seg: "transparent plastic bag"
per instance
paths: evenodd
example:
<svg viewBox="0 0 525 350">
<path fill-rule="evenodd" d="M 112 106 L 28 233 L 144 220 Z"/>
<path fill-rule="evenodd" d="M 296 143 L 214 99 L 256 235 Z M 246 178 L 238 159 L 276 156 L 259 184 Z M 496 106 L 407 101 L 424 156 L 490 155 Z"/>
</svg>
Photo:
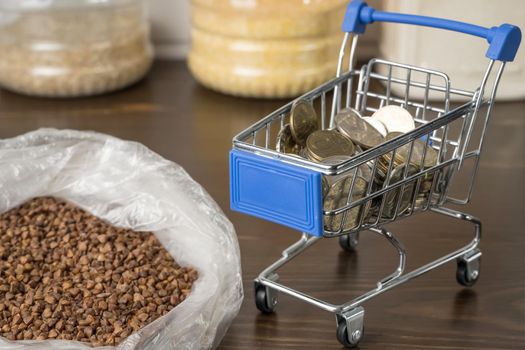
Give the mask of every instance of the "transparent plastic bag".
<svg viewBox="0 0 525 350">
<path fill-rule="evenodd" d="M 4 212 L 34 197 L 41 196 L 54 196 L 64 198 L 114 225 L 142 231 L 153 231 L 160 241 L 180 264 L 197 268 L 199 276 L 188 298 L 167 314 L 132 335 L 116 347 L 99 347 L 95 349 L 210 349 L 217 346 L 240 307 L 243 296 L 238 242 L 233 226 L 207 192 L 188 175 L 182 167 L 159 156 L 139 143 L 125 141 L 100 133 L 68 130 L 41 129 L 13 138 L 0 141 L 0 212 Z M 92 349 L 91 345 L 65 340 L 30 341 L 10 341 L 0 337 L 0 350 Z"/>
</svg>

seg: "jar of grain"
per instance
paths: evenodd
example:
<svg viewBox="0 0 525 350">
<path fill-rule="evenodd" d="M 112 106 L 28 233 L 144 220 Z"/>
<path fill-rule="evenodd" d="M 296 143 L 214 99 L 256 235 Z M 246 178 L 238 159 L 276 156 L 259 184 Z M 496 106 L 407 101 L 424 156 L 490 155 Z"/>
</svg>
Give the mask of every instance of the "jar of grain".
<svg viewBox="0 0 525 350">
<path fill-rule="evenodd" d="M 300 94 L 322 83 L 335 75 L 338 51 L 342 38 L 340 27 L 348 0 L 192 0 L 192 47 L 188 58 L 190 70 L 203 85 L 222 92 L 240 96 L 261 97 L 288 97 Z"/>
<path fill-rule="evenodd" d="M 0 85 L 7 89 L 30 95 L 53 97 L 69 97 L 93 95 L 116 90 L 136 82 L 144 76 L 151 66 L 153 54 L 150 39 L 145 0 L 1 0 L 0 8 Z"/>
</svg>

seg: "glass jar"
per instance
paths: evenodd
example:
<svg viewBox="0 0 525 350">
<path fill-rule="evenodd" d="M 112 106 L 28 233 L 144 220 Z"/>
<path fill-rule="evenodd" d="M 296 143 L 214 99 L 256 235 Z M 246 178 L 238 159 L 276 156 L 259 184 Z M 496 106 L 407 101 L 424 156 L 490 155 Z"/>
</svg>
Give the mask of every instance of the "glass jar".
<svg viewBox="0 0 525 350">
<path fill-rule="evenodd" d="M 145 0 L 1 0 L 0 8 L 0 85 L 10 90 L 30 95 L 53 97 L 70 97 L 92 95 L 116 90 L 140 80 L 150 68 L 153 57 Z"/>
<path fill-rule="evenodd" d="M 348 0 L 192 0 L 192 46 L 188 60 L 190 69 L 194 75 L 203 85 L 222 92 L 240 96 L 261 97 L 289 97 L 298 95 L 322 83 L 335 75 L 338 51 L 343 35 L 340 28 Z"/>
</svg>

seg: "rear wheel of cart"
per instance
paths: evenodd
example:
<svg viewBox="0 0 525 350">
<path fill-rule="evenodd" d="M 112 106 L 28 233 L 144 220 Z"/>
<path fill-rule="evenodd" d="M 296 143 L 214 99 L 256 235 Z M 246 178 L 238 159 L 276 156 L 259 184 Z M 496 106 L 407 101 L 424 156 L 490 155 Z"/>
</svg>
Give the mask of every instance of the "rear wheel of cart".
<svg viewBox="0 0 525 350">
<path fill-rule="evenodd" d="M 478 259 L 476 264 L 477 268 L 469 271 L 468 266 L 466 261 L 462 260 L 458 260 L 457 267 L 456 276 L 457 282 L 461 285 L 466 287 L 470 287 L 474 285 L 478 280 L 480 271 L 479 266 L 480 259 Z"/>
<path fill-rule="evenodd" d="M 355 252 L 357 248 L 359 241 L 359 232 L 355 232 L 357 233 L 352 233 L 340 236 L 339 237 L 339 244 L 343 250 L 347 251 L 348 252 Z"/>
<path fill-rule="evenodd" d="M 344 346 L 348 348 L 353 348 L 357 347 L 364 334 L 364 326 L 362 331 L 354 331 L 354 334 L 349 336 L 348 331 L 347 322 L 339 322 L 337 329 L 336 335 L 339 342 Z"/>
</svg>

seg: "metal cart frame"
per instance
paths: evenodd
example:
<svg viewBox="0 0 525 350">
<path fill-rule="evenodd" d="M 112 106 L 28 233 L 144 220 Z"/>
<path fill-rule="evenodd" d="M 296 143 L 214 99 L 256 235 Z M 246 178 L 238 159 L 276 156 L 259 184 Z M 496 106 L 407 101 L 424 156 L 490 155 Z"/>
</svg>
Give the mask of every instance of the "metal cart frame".
<svg viewBox="0 0 525 350">
<path fill-rule="evenodd" d="M 384 292 L 451 261 L 457 260 L 457 279 L 460 284 L 471 287 L 479 277 L 481 251 L 477 248 L 481 238 L 481 221 L 473 216 L 446 207 L 446 203 L 467 204 L 471 198 L 485 135 L 490 118 L 498 84 L 507 61 L 512 61 L 519 45 L 521 35 L 518 28 L 507 24 L 489 29 L 453 21 L 420 16 L 388 13 L 374 10 L 361 1 L 353 1 L 348 7 L 343 27 L 346 33 L 341 47 L 337 69 L 337 77 L 300 97 L 312 102 L 319 112 L 321 128 L 333 128 L 334 115 L 342 108 L 352 106 L 353 82 L 358 80 L 353 108 L 363 113 L 371 113 L 386 105 L 397 104 L 410 110 L 417 126 L 414 130 L 332 166 L 277 152 L 272 146 L 272 136 L 285 124 L 294 101 L 273 112 L 235 137 L 231 154 L 231 192 L 233 209 L 299 229 L 307 227 L 299 240 L 283 251 L 282 257 L 262 272 L 254 281 L 257 308 L 266 313 L 272 312 L 277 303 L 277 292 L 292 296 L 336 315 L 338 341 L 348 347 L 355 347 L 363 337 L 364 310 L 363 303 Z M 487 54 L 489 61 L 479 88 L 472 91 L 452 88 L 448 75 L 438 71 L 374 58 L 359 70 L 354 69 L 358 37 L 364 32 L 366 25 L 375 21 L 396 22 L 435 27 L 462 32 L 486 38 L 490 44 Z M 394 272 L 377 282 L 375 288 L 348 302 L 337 305 L 318 299 L 280 283 L 277 270 L 322 238 L 338 237 L 342 248 L 352 252 L 357 246 L 359 234 L 364 229 L 384 237 L 399 253 L 399 263 Z M 472 223 L 474 236 L 470 243 L 440 258 L 409 272 L 405 272 L 406 252 L 401 242 L 383 226 L 389 223 L 425 211 Z M 299 178 L 307 184 L 303 198 L 310 204 L 302 209 L 312 214 L 299 223 L 291 221 L 281 203 L 262 195 L 253 187 L 268 185 L 271 192 L 275 181 L 286 181 L 290 176 Z M 380 157 L 391 154 L 386 178 L 389 179 L 393 169 L 393 158 L 401 146 L 410 145 L 409 160 L 417 139 L 425 140 L 425 153 L 417 173 L 408 173 L 406 167 L 401 181 L 391 184 L 387 181 L 379 188 L 374 189 L 372 184 Z M 346 205 L 330 210 L 323 210 L 320 192 L 321 177 L 331 179 L 353 175 Z M 352 198 L 359 167 L 367 163 L 372 168 L 365 195 L 358 199 Z M 412 187 L 410 207 L 400 210 L 403 195 L 397 195 L 396 205 L 393 215 L 384 215 L 385 202 L 389 193 L 401 193 Z M 365 218 L 364 210 L 360 210 L 358 223 L 351 228 L 346 225 L 349 212 L 373 202 L 379 208 L 373 219 Z M 466 191 L 458 198 L 452 196 L 451 186 L 460 170 L 467 173 Z M 429 147 L 438 153 L 438 164 L 427 169 L 422 166 Z M 422 204 L 416 201 L 423 179 L 430 177 L 432 185 Z M 460 107 L 450 110 L 451 95 L 467 100 Z M 342 218 L 339 226 L 326 228 L 323 221 L 338 216 Z M 349 47 L 348 71 L 342 73 Z M 394 93 L 393 85 L 405 91 L 402 95 Z M 267 176 L 276 177 L 269 182 L 264 182 Z M 280 206 L 278 210 L 272 211 L 274 205 Z"/>
</svg>

